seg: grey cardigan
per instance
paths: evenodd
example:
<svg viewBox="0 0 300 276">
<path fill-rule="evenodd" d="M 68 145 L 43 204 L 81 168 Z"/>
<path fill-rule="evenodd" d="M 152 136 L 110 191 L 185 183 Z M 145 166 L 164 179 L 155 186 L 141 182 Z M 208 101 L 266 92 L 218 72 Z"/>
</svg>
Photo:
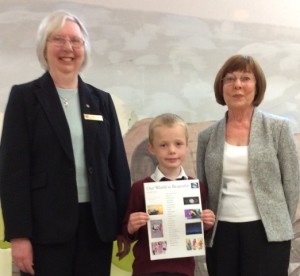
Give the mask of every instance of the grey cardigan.
<svg viewBox="0 0 300 276">
<path fill-rule="evenodd" d="M 299 197 L 299 166 L 296 146 L 293 135 L 288 120 L 283 118 L 260 111 L 255 107 L 251 123 L 250 138 L 248 153 L 248 158 L 251 181 L 259 212 L 267 235 L 268 241 L 283 241 L 292 239 L 294 235 L 292 225 L 292 220 L 295 214 Z M 206 183 L 208 191 L 207 204 L 207 208 L 211 209 L 216 215 L 216 223 L 212 231 L 212 235 L 208 237 L 207 244 L 208 247 L 212 246 L 218 219 L 218 214 L 222 192 L 223 156 L 224 150 L 226 121 L 226 117 L 217 122 L 201 132 L 198 137 L 197 160 L 197 177 Z"/>
</svg>

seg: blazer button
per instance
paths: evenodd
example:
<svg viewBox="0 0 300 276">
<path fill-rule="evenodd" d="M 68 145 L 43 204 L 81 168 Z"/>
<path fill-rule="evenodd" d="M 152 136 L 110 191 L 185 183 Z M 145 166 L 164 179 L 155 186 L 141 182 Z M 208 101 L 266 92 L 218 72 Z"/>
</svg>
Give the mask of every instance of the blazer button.
<svg viewBox="0 0 300 276">
<path fill-rule="evenodd" d="M 93 174 L 93 168 L 91 167 L 88 168 L 88 173 L 91 174 Z"/>
</svg>

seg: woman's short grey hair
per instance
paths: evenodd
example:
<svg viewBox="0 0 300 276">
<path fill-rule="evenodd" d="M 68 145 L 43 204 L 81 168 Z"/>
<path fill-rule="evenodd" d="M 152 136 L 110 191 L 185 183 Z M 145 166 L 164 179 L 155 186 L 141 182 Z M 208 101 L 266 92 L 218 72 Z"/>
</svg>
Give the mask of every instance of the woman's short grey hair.
<svg viewBox="0 0 300 276">
<path fill-rule="evenodd" d="M 42 68 L 49 71 L 49 66 L 47 60 L 45 56 L 47 44 L 47 41 L 50 35 L 57 30 L 62 27 L 67 20 L 74 22 L 78 25 L 82 33 L 84 41 L 85 55 L 83 63 L 80 69 L 82 70 L 88 63 L 89 57 L 91 51 L 90 46 L 89 36 L 87 31 L 85 27 L 78 17 L 66 11 L 60 10 L 61 11 L 56 11 L 52 13 L 43 19 L 40 24 L 38 29 L 37 36 L 37 53 L 38 59 Z"/>
</svg>

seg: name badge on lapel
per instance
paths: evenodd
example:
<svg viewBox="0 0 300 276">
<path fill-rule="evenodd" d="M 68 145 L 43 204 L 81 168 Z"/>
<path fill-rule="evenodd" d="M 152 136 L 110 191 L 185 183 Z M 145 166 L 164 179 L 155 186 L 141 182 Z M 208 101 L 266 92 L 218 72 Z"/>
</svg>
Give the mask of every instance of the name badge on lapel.
<svg viewBox="0 0 300 276">
<path fill-rule="evenodd" d="M 88 114 L 84 114 L 84 119 L 87 120 L 99 121 L 103 121 L 103 116 L 101 115 Z"/>
</svg>

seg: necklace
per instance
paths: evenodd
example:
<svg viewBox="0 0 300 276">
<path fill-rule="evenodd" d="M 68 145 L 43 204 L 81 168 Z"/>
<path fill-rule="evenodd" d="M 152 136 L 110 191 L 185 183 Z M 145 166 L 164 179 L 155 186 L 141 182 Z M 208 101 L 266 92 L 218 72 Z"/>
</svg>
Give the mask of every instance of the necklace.
<svg viewBox="0 0 300 276">
<path fill-rule="evenodd" d="M 59 96 L 62 101 L 64 107 L 67 108 L 69 104 L 69 100 L 68 99 L 63 97 L 60 95 Z"/>
<path fill-rule="evenodd" d="M 69 89 L 57 88 L 58 95 L 64 108 L 68 108 L 69 106 L 69 104 L 71 104 L 73 100 L 78 94 L 77 91 L 78 93 L 77 89 Z M 67 95 L 69 96 L 68 98 L 61 96 L 63 95 Z"/>
</svg>

